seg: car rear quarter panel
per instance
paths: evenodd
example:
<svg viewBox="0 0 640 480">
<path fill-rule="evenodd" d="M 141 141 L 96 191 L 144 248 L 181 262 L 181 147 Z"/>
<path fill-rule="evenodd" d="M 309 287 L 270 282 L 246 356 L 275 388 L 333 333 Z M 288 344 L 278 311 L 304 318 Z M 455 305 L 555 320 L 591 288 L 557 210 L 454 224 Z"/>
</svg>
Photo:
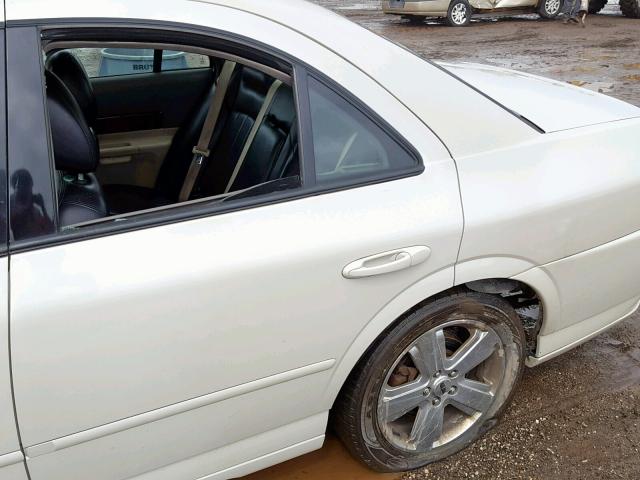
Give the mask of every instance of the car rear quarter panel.
<svg viewBox="0 0 640 480">
<path fill-rule="evenodd" d="M 640 120 L 634 119 L 538 136 L 537 140 L 512 147 L 458 159 L 460 182 L 465 215 L 465 229 L 456 276 L 456 284 L 488 276 L 514 276 L 533 285 L 543 299 L 545 314 L 542 335 L 554 334 L 583 321 L 583 327 L 563 339 L 562 333 L 552 343 L 540 341 L 538 356 L 546 355 L 613 322 L 634 308 L 640 295 L 640 280 L 636 279 L 639 267 L 640 231 Z"/>
</svg>

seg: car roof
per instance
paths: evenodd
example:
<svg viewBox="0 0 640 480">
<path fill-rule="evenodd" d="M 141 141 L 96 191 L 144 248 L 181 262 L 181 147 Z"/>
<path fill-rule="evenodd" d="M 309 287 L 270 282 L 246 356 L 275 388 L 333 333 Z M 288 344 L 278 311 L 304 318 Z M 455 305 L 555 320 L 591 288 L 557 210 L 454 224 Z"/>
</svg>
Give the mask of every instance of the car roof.
<svg viewBox="0 0 640 480">
<path fill-rule="evenodd" d="M 454 156 L 463 156 L 528 141 L 537 133 L 499 105 L 459 80 L 451 73 L 418 57 L 409 51 L 389 41 L 329 10 L 304 0 L 64 0 L 6 0 L 6 24 L 38 23 L 51 19 L 135 19 L 189 24 L 212 28 L 216 27 L 216 11 L 240 12 L 266 19 L 298 33 L 331 51 L 359 69 L 389 92 L 429 127 L 442 141 Z M 465 135 L 460 134 L 460 123 L 472 126 L 465 129 Z"/>
</svg>

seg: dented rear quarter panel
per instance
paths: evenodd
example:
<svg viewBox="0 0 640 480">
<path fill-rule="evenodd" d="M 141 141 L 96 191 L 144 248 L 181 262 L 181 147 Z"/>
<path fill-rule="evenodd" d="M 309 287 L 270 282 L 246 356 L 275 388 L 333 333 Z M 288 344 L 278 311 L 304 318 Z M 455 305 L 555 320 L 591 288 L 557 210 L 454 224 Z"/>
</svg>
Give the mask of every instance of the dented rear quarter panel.
<svg viewBox="0 0 640 480">
<path fill-rule="evenodd" d="M 542 342 L 548 348 L 538 351 L 538 356 L 548 355 L 560 346 L 580 339 L 620 318 L 636 305 L 640 294 L 640 282 L 637 278 L 640 261 L 640 201 L 640 118 L 540 135 L 533 141 L 506 148 L 457 159 L 462 198 L 465 212 L 465 228 L 456 275 L 456 283 L 462 283 L 486 276 L 487 265 L 501 265 L 496 270 L 504 276 L 517 276 L 538 291 L 546 308 L 542 335 L 555 334 L 584 321 L 583 327 L 566 332 L 573 336 L 560 342 Z"/>
</svg>

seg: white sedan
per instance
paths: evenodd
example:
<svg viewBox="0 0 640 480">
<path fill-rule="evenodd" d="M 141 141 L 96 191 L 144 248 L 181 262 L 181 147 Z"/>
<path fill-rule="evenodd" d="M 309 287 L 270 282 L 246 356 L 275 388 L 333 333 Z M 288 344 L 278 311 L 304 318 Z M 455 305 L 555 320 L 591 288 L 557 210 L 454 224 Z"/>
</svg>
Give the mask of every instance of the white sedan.
<svg viewBox="0 0 640 480">
<path fill-rule="evenodd" d="M 1 232 L 0 321 L 0 480 L 233 479 L 321 447 L 330 420 L 351 452 L 376 471 L 398 471 L 420 467 L 460 450 L 492 427 L 508 403 L 524 368 L 542 363 L 589 339 L 636 311 L 640 298 L 640 108 L 559 82 L 487 66 L 432 64 L 320 7 L 294 0 L 94 1 L 5 0 L 1 57 L 2 147 Z"/>
</svg>

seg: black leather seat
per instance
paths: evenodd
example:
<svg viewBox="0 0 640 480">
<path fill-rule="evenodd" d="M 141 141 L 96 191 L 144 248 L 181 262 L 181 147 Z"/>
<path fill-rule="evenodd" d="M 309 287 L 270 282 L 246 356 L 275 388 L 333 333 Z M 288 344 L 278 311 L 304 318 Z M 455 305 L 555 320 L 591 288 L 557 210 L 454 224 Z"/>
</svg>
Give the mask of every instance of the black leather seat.
<svg viewBox="0 0 640 480">
<path fill-rule="evenodd" d="M 95 96 L 91 82 L 82 64 L 71 51 L 63 50 L 51 55 L 47 60 L 46 66 L 48 70 L 54 73 L 65 85 L 71 92 L 83 113 L 87 123 L 91 128 L 95 128 L 97 113 L 97 105 Z"/>
<path fill-rule="evenodd" d="M 213 95 L 213 83 L 191 113 L 187 114 L 187 120 L 177 131 L 170 147 L 158 173 L 157 179 L 153 188 L 130 185 L 105 185 L 104 188 L 112 213 L 124 213 L 157 207 L 177 202 L 179 194 L 193 157 L 192 150 L 198 141 Z"/>
<path fill-rule="evenodd" d="M 203 169 L 192 193 L 192 198 L 201 198 L 220 194 L 225 191 L 270 88 L 274 81 L 272 77 L 247 67 L 241 67 L 240 82 L 228 91 L 226 114 L 220 118 L 211 146 L 211 154 L 209 160 Z M 245 188 L 267 181 L 271 166 L 277 159 L 295 118 L 295 109 L 291 87 L 282 85 L 278 91 L 253 141 L 250 149 L 234 182 L 232 190 Z"/>
<path fill-rule="evenodd" d="M 297 131 L 295 127 L 296 113 L 292 88 L 283 84 L 276 94 L 266 116 L 258 131 L 231 187 L 230 192 L 245 189 L 263 183 L 281 178 L 300 174 L 297 152 Z M 204 186 L 206 192 L 207 185 Z M 216 194 L 212 190 L 211 194 Z"/>
<path fill-rule="evenodd" d="M 99 151 L 97 139 L 86 121 L 83 113 L 74 96 L 61 79 L 51 72 L 46 70 L 47 104 L 50 120 L 56 170 L 58 171 L 58 211 L 59 223 L 61 227 L 103 218 L 109 214 L 102 190 L 94 174 L 99 162 Z"/>
<path fill-rule="evenodd" d="M 216 195 L 224 192 L 270 87 L 274 81 L 272 77 L 251 68 L 239 66 L 233 77 L 210 144 L 211 154 L 192 192 L 192 199 Z M 153 189 L 123 185 L 108 185 L 104 187 L 112 213 L 121 213 L 152 208 L 177 202 L 179 194 L 193 157 L 192 149 L 197 143 L 213 94 L 209 93 L 176 134 Z M 297 164 L 297 144 L 292 126 L 295 122 L 295 107 L 291 88 L 283 85 L 279 90 L 234 183 L 234 189 L 245 188 L 271 179 L 278 172 L 283 175 L 287 165 Z M 295 168 L 288 173 L 298 174 Z"/>
<path fill-rule="evenodd" d="M 198 198 L 216 195 L 224 192 L 273 80 L 270 76 L 248 67 L 238 66 L 232 80 L 210 145 L 211 155 L 194 188 L 191 198 Z M 164 160 L 153 188 L 130 185 L 107 185 L 103 187 L 112 214 L 125 213 L 176 203 L 193 157 L 192 149 L 197 144 L 213 95 L 210 87 L 195 109 L 187 116 L 188 120 L 178 130 Z M 291 130 L 295 122 L 295 108 L 292 89 L 284 84 L 279 90 L 234 182 L 233 190 L 243 189 L 263 182 L 279 178 L 288 168 L 297 175 L 297 149 L 296 134 Z M 96 119 L 96 101 L 91 83 L 82 65 L 71 52 L 63 50 L 52 55 L 47 61 L 47 68 L 60 78 L 68 88 L 77 102 L 89 127 L 94 127 Z"/>
</svg>

